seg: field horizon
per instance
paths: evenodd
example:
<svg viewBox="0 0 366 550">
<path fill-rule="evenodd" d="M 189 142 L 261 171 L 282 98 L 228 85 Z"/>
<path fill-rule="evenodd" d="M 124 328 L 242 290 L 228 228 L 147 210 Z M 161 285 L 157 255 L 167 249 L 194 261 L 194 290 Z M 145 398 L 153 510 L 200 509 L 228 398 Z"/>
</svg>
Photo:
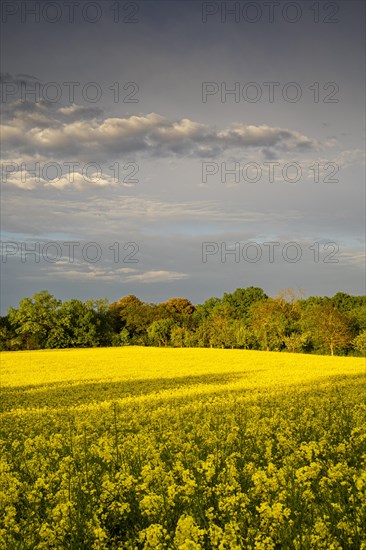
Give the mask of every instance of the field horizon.
<svg viewBox="0 0 366 550">
<path fill-rule="evenodd" d="M 167 377 L 179 377 L 182 371 L 185 376 L 188 368 L 191 374 L 205 372 L 232 371 L 236 371 L 244 363 L 249 363 L 249 370 L 255 372 L 258 366 L 272 368 L 272 360 L 277 362 L 277 374 L 284 376 L 283 380 L 297 378 L 306 364 L 307 371 L 304 375 L 304 380 L 309 380 L 339 372 L 342 365 L 347 365 L 348 374 L 362 372 L 366 375 L 366 362 L 364 357 L 325 356 L 321 355 L 271 351 L 209 348 L 186 348 L 131 346 L 119 347 L 89 348 L 74 348 L 43 350 L 27 350 L 0 352 L 2 367 L 1 386 L 31 384 L 87 380 L 91 376 L 101 380 L 136 377 L 140 378 L 148 374 L 152 375 L 164 372 Z M 230 358 L 230 365 L 222 362 L 223 357 Z M 88 362 L 87 366 L 78 362 L 85 358 Z M 313 373 L 308 368 L 312 366 L 318 368 Z M 62 370 L 57 360 L 58 356 L 62 362 Z M 118 365 L 110 361 L 122 361 Z M 24 357 L 28 358 L 24 365 Z M 165 361 L 162 366 L 161 359 Z M 49 356 L 53 361 L 48 361 Z M 159 358 L 159 364 L 155 361 Z M 287 369 L 293 369 L 291 373 Z"/>
</svg>

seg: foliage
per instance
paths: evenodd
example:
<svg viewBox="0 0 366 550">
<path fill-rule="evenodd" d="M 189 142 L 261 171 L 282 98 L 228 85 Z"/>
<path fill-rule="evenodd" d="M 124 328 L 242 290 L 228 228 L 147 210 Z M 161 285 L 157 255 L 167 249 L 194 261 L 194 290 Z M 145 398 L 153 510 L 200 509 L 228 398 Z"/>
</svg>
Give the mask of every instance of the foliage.
<svg viewBox="0 0 366 550">
<path fill-rule="evenodd" d="M 25 298 L 20 302 L 18 311 L 10 307 L 9 314 L 9 320 L 20 339 L 22 347 L 26 349 L 34 349 L 52 347 L 52 341 L 56 336 L 58 329 L 58 324 L 56 320 L 59 312 L 60 301 L 51 296 L 48 291 L 43 291 L 33 296 L 33 299 Z"/>
<path fill-rule="evenodd" d="M 132 345 L 253 349 L 324 354 L 361 355 L 363 349 L 357 337 L 366 330 L 366 297 L 338 293 L 332 297 L 310 297 L 305 300 L 300 292 L 292 289 L 284 289 L 274 298 L 268 297 L 260 287 L 237 288 L 233 293 L 225 293 L 222 298 L 213 297 L 195 306 L 187 298 L 173 298 L 161 304 L 144 303 L 134 295 L 128 295 L 110 304 L 106 299 L 81 301 L 73 299 L 63 303 L 46 291 L 42 291 L 31 298 L 23 298 L 18 309 L 10 308 L 8 315 L 0 319 L 0 350 L 38 349 Z"/>
<path fill-rule="evenodd" d="M 170 314 L 189 315 L 193 313 L 195 308 L 189 300 L 185 298 L 172 298 L 162 305 Z"/>
<path fill-rule="evenodd" d="M 315 341 L 329 348 L 331 354 L 332 356 L 337 349 L 346 347 L 351 341 L 351 333 L 348 319 L 340 310 L 331 303 L 328 302 L 322 305 L 314 306 L 310 311 L 307 318 L 309 325 L 313 331 Z"/>
<path fill-rule="evenodd" d="M 152 345 L 162 346 L 168 346 L 170 342 L 171 332 L 174 326 L 174 320 L 167 318 L 158 320 L 152 322 L 148 329 L 148 336 L 150 341 Z"/>
<path fill-rule="evenodd" d="M 363 355 L 366 355 L 366 330 L 363 331 L 363 332 L 359 334 L 355 339 L 354 337 L 353 344 L 354 348 L 358 351 Z"/>
<path fill-rule="evenodd" d="M 222 300 L 223 304 L 231 305 L 233 318 L 247 321 L 250 314 L 250 311 L 253 305 L 259 302 L 265 301 L 268 297 L 261 288 L 255 287 L 249 287 L 247 288 L 238 288 L 231 294 L 225 292 Z"/>
</svg>

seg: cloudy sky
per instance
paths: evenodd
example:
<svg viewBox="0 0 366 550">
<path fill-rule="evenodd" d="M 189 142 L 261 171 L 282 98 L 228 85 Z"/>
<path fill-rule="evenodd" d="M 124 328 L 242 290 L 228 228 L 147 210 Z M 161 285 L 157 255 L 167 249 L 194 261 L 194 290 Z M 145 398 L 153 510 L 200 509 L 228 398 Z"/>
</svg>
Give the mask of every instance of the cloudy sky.
<svg viewBox="0 0 366 550">
<path fill-rule="evenodd" d="M 2 107 L 2 312 L 43 288 L 63 299 L 108 297 L 111 301 L 132 293 L 147 301 L 164 301 L 173 296 L 184 296 L 196 303 L 239 287 L 259 286 L 272 296 L 285 287 L 302 288 L 306 295 L 333 295 L 336 291 L 364 294 L 365 209 L 364 2 L 350 0 L 325 3 L 301 0 L 295 2 L 99 1 L 56 2 L 4 1 L 2 7 L 1 103 Z"/>
</svg>

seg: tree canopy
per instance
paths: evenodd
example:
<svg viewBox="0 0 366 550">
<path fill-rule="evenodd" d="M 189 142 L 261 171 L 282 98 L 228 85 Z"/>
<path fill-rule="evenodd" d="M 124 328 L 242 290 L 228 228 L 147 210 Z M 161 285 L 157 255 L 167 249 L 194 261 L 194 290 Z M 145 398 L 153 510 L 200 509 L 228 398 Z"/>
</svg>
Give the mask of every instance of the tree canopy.
<svg viewBox="0 0 366 550">
<path fill-rule="evenodd" d="M 63 302 L 44 290 L 20 301 L 18 308 L 10 308 L 7 315 L 0 318 L 0 349 L 8 350 L 134 345 L 188 347 L 212 347 L 345 355 L 364 355 L 366 348 L 366 296 L 353 296 L 340 292 L 331 297 L 311 297 L 304 299 L 301 293 L 292 289 L 285 289 L 274 298 L 270 297 L 260 288 L 251 286 L 247 288 L 239 288 L 231 293 L 225 293 L 222 298 L 212 297 L 201 304 L 193 305 L 189 299 L 182 297 L 175 297 L 159 304 L 147 303 L 130 294 L 113 303 L 103 299 L 82 301 L 75 299 Z"/>
</svg>

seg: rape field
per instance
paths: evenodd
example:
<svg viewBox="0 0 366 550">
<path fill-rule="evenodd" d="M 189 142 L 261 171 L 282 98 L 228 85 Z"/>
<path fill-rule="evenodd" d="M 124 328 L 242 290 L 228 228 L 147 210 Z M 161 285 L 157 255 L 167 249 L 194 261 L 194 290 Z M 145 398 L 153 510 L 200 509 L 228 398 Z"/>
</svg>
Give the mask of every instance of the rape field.
<svg viewBox="0 0 366 550">
<path fill-rule="evenodd" d="M 236 350 L 127 347 L 102 349 L 7 352 L 1 354 L 2 411 L 1 416 L 1 513 L 0 548 L 5 549 L 221 549 L 366 549 L 366 375 L 364 359 Z"/>
</svg>

